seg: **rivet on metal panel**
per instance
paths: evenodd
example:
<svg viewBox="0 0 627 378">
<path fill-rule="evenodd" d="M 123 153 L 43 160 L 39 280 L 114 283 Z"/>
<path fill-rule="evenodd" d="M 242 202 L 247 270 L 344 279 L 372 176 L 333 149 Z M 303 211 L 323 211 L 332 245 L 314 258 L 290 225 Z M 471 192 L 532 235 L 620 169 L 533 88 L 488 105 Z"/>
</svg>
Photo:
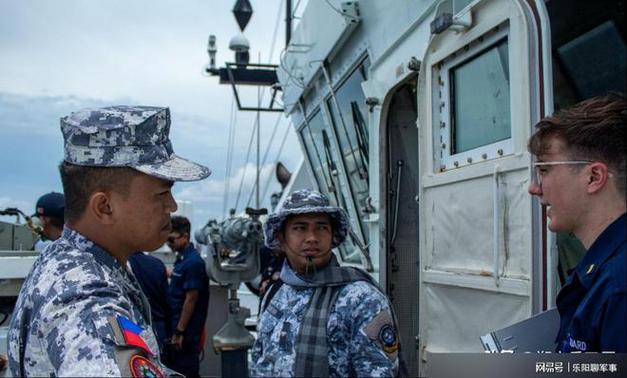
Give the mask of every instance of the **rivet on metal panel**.
<svg viewBox="0 0 627 378">
<path fill-rule="evenodd" d="M 459 165 L 458 161 L 454 161 L 454 163 L 453 163 L 455 167 L 458 167 Z"/>
<path fill-rule="evenodd" d="M 440 128 L 445 128 L 446 126 L 445 122 L 442 122 L 441 120 L 440 124 Z"/>
<path fill-rule="evenodd" d="M 446 149 L 446 145 L 444 142 L 441 147 L 442 149 Z"/>
<path fill-rule="evenodd" d="M 497 151 L 498 155 L 503 155 L 503 151 L 504 150 L 500 149 Z"/>
<path fill-rule="evenodd" d="M 410 61 L 408 63 L 408 69 L 412 71 L 416 72 L 420 70 L 421 62 L 415 57 L 411 57 Z"/>
<path fill-rule="evenodd" d="M 468 157 L 467 160 L 468 163 L 472 163 L 472 161 L 473 161 L 471 157 Z"/>
<path fill-rule="evenodd" d="M 375 106 L 379 105 L 380 103 L 379 99 L 375 97 L 369 97 L 367 98 L 366 98 L 365 102 L 369 109 L 369 112 L 372 112 Z"/>
<path fill-rule="evenodd" d="M 487 154 L 485 153 L 483 153 L 482 156 L 483 159 L 487 159 Z"/>
</svg>

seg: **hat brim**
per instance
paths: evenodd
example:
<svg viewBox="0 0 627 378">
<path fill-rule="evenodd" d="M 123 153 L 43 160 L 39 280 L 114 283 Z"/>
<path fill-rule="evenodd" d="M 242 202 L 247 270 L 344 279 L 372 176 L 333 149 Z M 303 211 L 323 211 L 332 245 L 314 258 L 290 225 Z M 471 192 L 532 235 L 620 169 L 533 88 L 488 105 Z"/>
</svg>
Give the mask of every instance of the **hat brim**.
<svg viewBox="0 0 627 378">
<path fill-rule="evenodd" d="M 201 180 L 208 177 L 212 172 L 209 168 L 178 156 L 173 153 L 168 161 L 160 163 L 135 166 L 133 168 L 148 175 L 159 178 L 171 181 L 194 181 Z"/>
</svg>

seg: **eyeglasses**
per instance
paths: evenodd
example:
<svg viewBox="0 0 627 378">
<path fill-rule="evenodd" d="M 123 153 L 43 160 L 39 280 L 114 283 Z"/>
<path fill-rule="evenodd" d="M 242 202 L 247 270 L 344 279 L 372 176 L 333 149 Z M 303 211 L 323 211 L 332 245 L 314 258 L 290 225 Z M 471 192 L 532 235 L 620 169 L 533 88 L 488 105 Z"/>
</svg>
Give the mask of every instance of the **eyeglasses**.
<svg viewBox="0 0 627 378">
<path fill-rule="evenodd" d="M 593 161 L 581 160 L 575 160 L 573 161 L 557 161 L 541 162 L 537 162 L 533 163 L 534 169 L 534 181 L 538 186 L 542 186 L 542 178 L 547 172 L 546 168 L 542 168 L 547 166 L 568 165 L 586 165 L 594 162 Z"/>
</svg>

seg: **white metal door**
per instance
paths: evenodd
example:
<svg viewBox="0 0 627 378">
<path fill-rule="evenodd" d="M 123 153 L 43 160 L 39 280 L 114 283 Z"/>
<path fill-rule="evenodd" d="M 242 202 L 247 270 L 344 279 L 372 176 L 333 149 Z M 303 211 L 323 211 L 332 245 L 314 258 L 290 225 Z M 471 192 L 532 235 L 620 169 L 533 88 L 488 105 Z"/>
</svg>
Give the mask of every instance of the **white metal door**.
<svg viewBox="0 0 627 378">
<path fill-rule="evenodd" d="M 479 339 L 480 335 L 525 319 L 535 312 L 534 298 L 540 290 L 534 288 L 534 267 L 538 266 L 534 252 L 539 244 L 537 220 L 532 200 L 528 194 L 530 157 L 525 148 L 532 124 L 540 115 L 539 103 L 546 104 L 538 96 L 539 71 L 537 25 L 527 3 L 522 1 L 483 0 L 473 2 L 452 18 L 458 25 L 433 35 L 422 63 L 418 94 L 420 169 L 420 289 L 420 343 L 421 375 L 426 375 L 430 352 L 479 352 L 483 350 Z"/>
</svg>

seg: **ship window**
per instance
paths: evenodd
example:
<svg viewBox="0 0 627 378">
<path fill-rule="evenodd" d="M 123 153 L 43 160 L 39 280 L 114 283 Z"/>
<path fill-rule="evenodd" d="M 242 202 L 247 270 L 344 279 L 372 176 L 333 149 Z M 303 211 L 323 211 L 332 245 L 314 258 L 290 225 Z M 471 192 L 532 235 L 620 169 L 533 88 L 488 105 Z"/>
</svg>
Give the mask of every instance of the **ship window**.
<svg viewBox="0 0 627 378">
<path fill-rule="evenodd" d="M 361 211 L 365 206 L 369 194 L 368 179 L 368 166 L 369 162 L 368 149 L 368 111 L 365 102 L 365 97 L 360 84 L 367 79 L 367 73 L 368 61 L 366 61 L 353 71 L 348 77 L 335 91 L 335 101 L 332 96 L 327 99 L 327 105 L 341 152 L 341 156 L 346 172 L 358 216 L 361 229 L 367 245 L 366 225 L 363 220 L 365 216 Z"/>
<path fill-rule="evenodd" d="M 300 135 L 303 141 L 309 162 L 313 171 L 320 191 L 329 197 L 331 203 L 344 209 L 348 209 L 345 197 L 340 190 L 338 171 L 335 163 L 338 158 L 337 151 L 331 142 L 321 113 L 318 108 L 310 119 L 304 125 L 300 131 Z M 361 263 L 361 253 L 353 240 L 353 235 L 349 235 L 345 243 L 338 247 L 342 260 L 346 262 L 355 263 Z"/>
<path fill-rule="evenodd" d="M 334 196 L 336 189 L 333 178 L 337 173 L 334 161 L 328 158 L 331 154 L 323 142 L 325 130 L 324 129 L 324 123 L 321 112 L 318 109 L 300 131 L 301 137 L 303 139 L 307 154 L 319 188 L 324 194 Z"/>
<path fill-rule="evenodd" d="M 452 119 L 452 154 L 455 154 L 506 139 L 511 138 L 510 109 L 510 92 L 507 49 L 507 40 L 505 40 L 480 55 L 451 69 L 449 73 L 451 82 L 451 100 L 453 104 Z"/>
<path fill-rule="evenodd" d="M 461 51 L 453 54 L 442 63 L 436 73 L 439 86 L 437 95 L 442 101 L 435 101 L 439 106 L 439 132 L 440 138 L 435 145 L 440 152 L 441 163 L 440 169 L 444 170 L 478 162 L 491 158 L 497 158 L 513 151 L 510 100 L 510 84 L 507 28 L 502 28 L 468 46 Z"/>
</svg>

